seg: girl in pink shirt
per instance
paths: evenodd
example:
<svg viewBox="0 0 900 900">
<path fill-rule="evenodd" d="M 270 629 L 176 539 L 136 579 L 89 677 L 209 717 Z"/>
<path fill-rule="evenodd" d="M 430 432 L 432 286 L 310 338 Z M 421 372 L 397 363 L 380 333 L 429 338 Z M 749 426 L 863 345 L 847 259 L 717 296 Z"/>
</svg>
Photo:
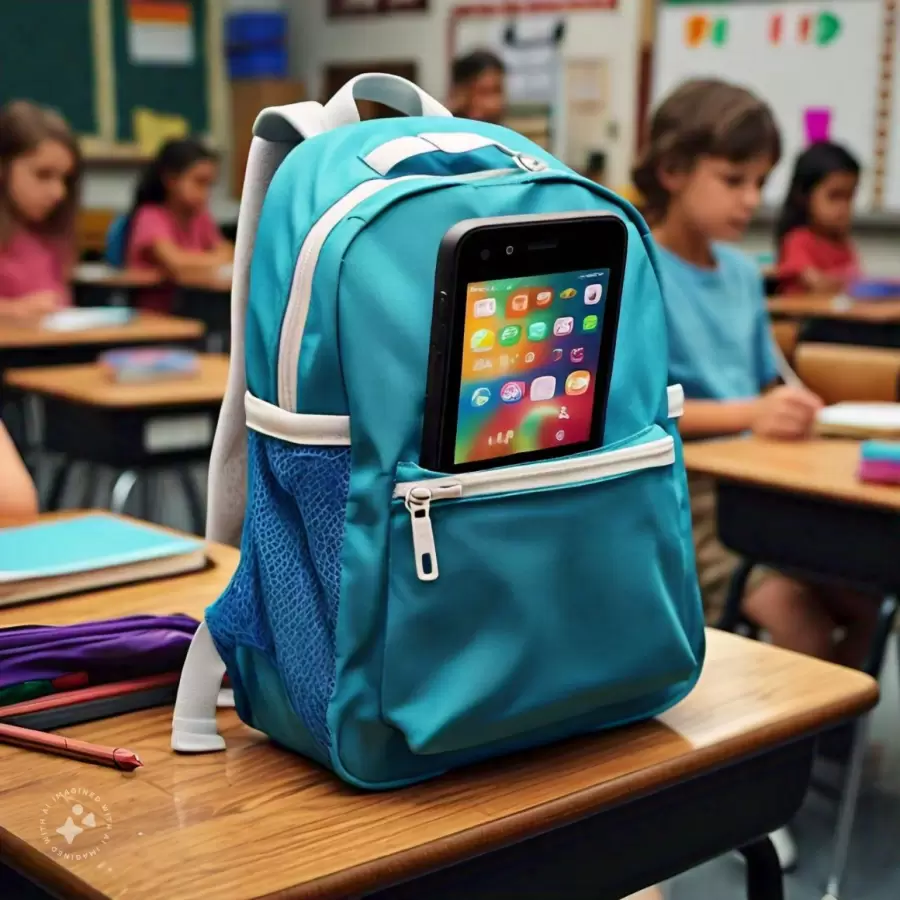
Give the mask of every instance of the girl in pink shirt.
<svg viewBox="0 0 900 900">
<path fill-rule="evenodd" d="M 196 139 L 180 139 L 167 142 L 145 172 L 139 184 L 126 232 L 126 267 L 156 269 L 169 281 L 189 281 L 231 260 L 234 249 L 223 238 L 208 209 L 210 193 L 218 175 L 218 162 L 214 153 Z M 139 295 L 139 306 L 168 312 L 172 305 L 173 287 L 147 288 Z"/>
<path fill-rule="evenodd" d="M 0 320 L 29 321 L 70 303 L 69 275 L 74 261 L 74 222 L 77 209 L 81 162 L 78 146 L 66 122 L 55 112 L 25 101 L 15 101 L 0 109 Z"/>
</svg>

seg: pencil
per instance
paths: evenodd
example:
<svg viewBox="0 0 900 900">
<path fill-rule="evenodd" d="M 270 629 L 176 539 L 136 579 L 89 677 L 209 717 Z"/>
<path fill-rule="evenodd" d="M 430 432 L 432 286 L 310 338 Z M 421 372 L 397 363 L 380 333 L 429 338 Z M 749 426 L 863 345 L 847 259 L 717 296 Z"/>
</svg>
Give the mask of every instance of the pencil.
<svg viewBox="0 0 900 900">
<path fill-rule="evenodd" d="M 131 751 L 123 748 L 111 748 L 59 735 L 11 725 L 0 724 L 0 742 L 11 745 L 107 766 L 130 772 L 143 765 L 139 757 Z"/>
</svg>

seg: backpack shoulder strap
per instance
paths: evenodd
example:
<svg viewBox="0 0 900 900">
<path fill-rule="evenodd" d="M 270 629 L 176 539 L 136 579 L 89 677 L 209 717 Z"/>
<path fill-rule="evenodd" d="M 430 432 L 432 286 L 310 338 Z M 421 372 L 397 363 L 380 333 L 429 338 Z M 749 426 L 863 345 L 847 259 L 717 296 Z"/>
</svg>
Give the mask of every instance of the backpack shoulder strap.
<svg viewBox="0 0 900 900">
<path fill-rule="evenodd" d="M 256 120 L 242 190 L 237 227 L 231 300 L 231 340 L 229 374 L 210 457 L 207 520 L 207 538 L 236 546 L 240 541 L 246 497 L 246 471 L 247 451 L 244 406 L 246 387 L 244 326 L 249 294 L 250 265 L 261 211 L 268 187 L 276 171 L 291 150 L 303 140 L 326 130 L 322 105 L 313 101 L 263 109 Z"/>
</svg>

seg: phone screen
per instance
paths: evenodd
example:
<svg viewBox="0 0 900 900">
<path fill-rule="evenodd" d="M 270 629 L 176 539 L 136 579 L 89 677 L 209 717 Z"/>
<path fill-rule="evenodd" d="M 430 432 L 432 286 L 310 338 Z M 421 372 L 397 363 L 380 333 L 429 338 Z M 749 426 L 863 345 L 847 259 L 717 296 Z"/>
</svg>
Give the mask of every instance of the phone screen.
<svg viewBox="0 0 900 900">
<path fill-rule="evenodd" d="M 594 401 L 600 358 L 603 321 L 610 269 L 604 268 L 524 277 L 509 277 L 467 284 L 464 338 L 454 460 L 459 465 L 587 442 L 591 438 Z"/>
</svg>

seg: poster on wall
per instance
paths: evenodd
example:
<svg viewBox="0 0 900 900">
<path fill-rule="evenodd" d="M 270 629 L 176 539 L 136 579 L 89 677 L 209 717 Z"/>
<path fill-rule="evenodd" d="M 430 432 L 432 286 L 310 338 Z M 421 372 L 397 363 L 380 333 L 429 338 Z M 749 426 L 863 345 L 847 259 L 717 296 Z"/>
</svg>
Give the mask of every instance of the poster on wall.
<svg viewBox="0 0 900 900">
<path fill-rule="evenodd" d="M 385 14 L 393 12 L 408 11 L 426 11 L 428 7 L 428 0 L 329 0 L 328 11 L 330 17 L 338 17 Z"/>
<path fill-rule="evenodd" d="M 505 124 L 584 172 L 588 167 L 588 159 L 609 156 L 612 129 L 609 117 L 609 82 L 612 68 L 606 46 L 623 23 L 618 15 L 619 0 L 525 0 L 521 2 L 463 3 L 451 10 L 449 44 L 451 58 L 478 48 L 490 49 L 503 61 L 506 72 L 507 112 Z M 588 34 L 597 34 L 602 28 L 602 40 L 587 39 Z M 602 15 L 602 20 L 595 20 L 596 13 Z"/>
<path fill-rule="evenodd" d="M 130 0 L 126 8 L 128 20 L 128 54 L 130 62 L 135 65 L 193 66 L 195 58 L 193 12 L 190 4 L 179 0 L 166 0 L 162 2 L 146 2 L 142 0 Z"/>
</svg>

